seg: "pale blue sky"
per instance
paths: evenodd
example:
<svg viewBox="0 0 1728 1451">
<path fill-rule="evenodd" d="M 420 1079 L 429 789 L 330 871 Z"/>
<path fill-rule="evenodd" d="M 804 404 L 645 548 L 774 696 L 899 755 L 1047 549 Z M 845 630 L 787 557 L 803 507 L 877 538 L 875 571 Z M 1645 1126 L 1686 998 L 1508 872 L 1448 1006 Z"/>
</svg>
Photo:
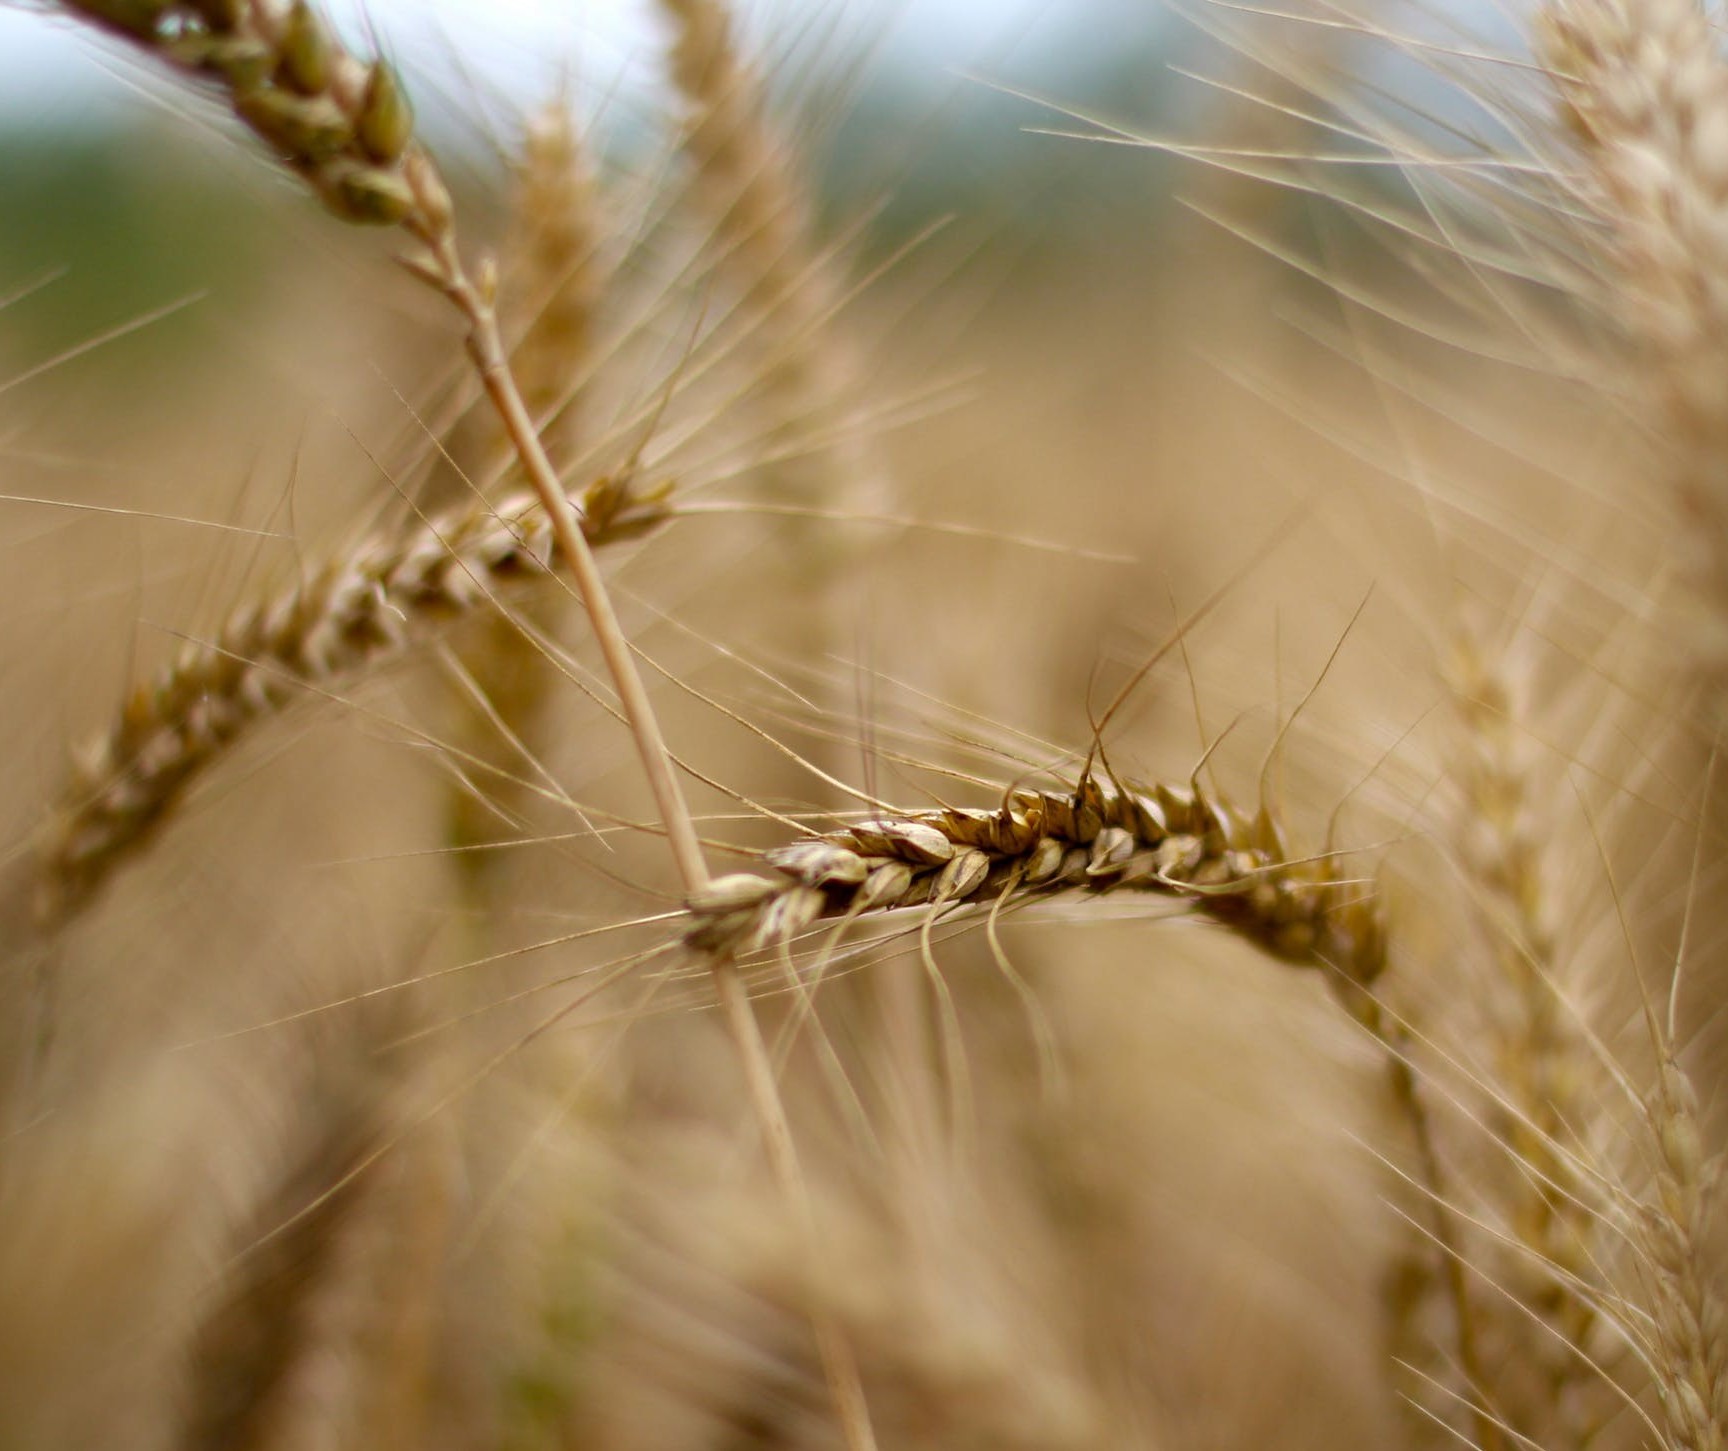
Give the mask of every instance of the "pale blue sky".
<svg viewBox="0 0 1728 1451">
<path fill-rule="evenodd" d="M 432 75 L 449 74 L 446 57 L 459 52 L 483 82 L 523 101 L 542 91 L 561 65 L 575 57 L 583 74 L 613 83 L 629 74 L 635 57 L 653 57 L 658 19 L 654 0 L 365 0 L 330 0 L 328 7 L 353 34 L 371 25 L 392 49 Z M 782 37 L 808 26 L 834 26 L 840 34 L 880 42 L 885 60 L 938 74 L 1018 60 L 1022 70 L 1086 52 L 1103 34 L 1146 33 L 1160 7 L 1152 0 L 814 0 L 740 4 L 747 22 Z M 0 120 L 72 124 L 102 113 L 126 93 L 110 74 L 126 75 L 110 51 L 36 5 L 21 6 L 0 0 Z"/>
</svg>

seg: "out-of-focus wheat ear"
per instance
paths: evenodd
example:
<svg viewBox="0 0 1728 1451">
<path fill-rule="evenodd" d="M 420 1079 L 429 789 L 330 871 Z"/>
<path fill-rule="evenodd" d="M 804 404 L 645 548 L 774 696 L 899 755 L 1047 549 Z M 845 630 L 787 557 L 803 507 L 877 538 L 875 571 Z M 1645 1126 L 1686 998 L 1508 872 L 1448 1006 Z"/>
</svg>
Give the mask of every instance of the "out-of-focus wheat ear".
<svg viewBox="0 0 1728 1451">
<path fill-rule="evenodd" d="M 798 659 L 815 660 L 851 649 L 860 553 L 855 537 L 802 510 L 880 512 L 886 504 L 882 473 L 851 420 L 862 415 L 858 369 L 834 318 L 845 288 L 815 241 L 811 206 L 791 149 L 775 127 L 761 80 L 736 43 L 733 14 L 726 0 L 659 0 L 674 29 L 668 60 L 671 78 L 685 108 L 681 144 L 691 164 L 695 199 L 708 215 L 713 278 L 734 298 L 761 373 L 753 391 L 768 419 L 759 447 L 767 466 L 760 472 L 771 503 L 791 506 L 777 528 L 771 566 L 782 590 L 805 603 L 786 618 L 784 649 Z M 883 964 L 872 980 L 881 1022 L 913 1139 L 931 1141 L 936 1118 L 929 991 L 917 959 Z"/>
<path fill-rule="evenodd" d="M 601 291 L 601 207 L 606 205 L 566 97 L 559 96 L 526 122 L 502 253 L 509 298 L 505 323 L 514 340 L 509 358 L 554 467 L 565 476 L 582 449 L 581 384 L 589 367 Z M 488 621 L 481 640 L 461 655 L 476 697 L 461 701 L 461 745 L 472 758 L 506 766 L 498 775 L 498 798 L 481 798 L 464 783 L 453 783 L 449 800 L 449 839 L 455 846 L 478 846 L 496 839 L 501 822 L 523 822 L 531 804 L 517 774 L 518 760 L 498 760 L 534 752 L 544 738 L 543 717 L 556 685 L 557 668 L 510 617 Z M 502 853 L 469 850 L 451 858 L 475 921 L 495 921 Z M 560 600 L 523 601 L 536 625 L 547 625 Z M 491 456 L 507 445 L 493 422 Z"/>
<path fill-rule="evenodd" d="M 1482 1110 L 1506 1153 L 1490 1191 L 1511 1252 L 1493 1277 L 1505 1294 L 1482 1299 L 1485 1333 L 1503 1353 L 1490 1356 L 1493 1404 L 1518 1434 L 1545 1444 L 1583 1444 L 1592 1407 L 1581 1391 L 1601 1379 L 1588 1354 L 1598 1317 L 1592 1298 L 1583 1292 L 1603 1254 L 1593 1187 L 1582 1181 L 1577 1156 L 1565 1143 L 1593 1123 L 1591 1052 L 1566 1004 L 1557 940 L 1558 880 L 1552 857 L 1556 827 L 1510 662 L 1467 633 L 1454 640 L 1448 676 L 1458 722 L 1450 772 L 1457 792 L 1452 846 L 1475 906 L 1486 962 L 1478 983 L 1490 1041 L 1482 1045 L 1492 1097 Z"/>
<path fill-rule="evenodd" d="M 513 336 L 511 363 L 553 465 L 565 475 L 582 449 L 580 385 L 588 368 L 603 280 L 600 260 L 603 198 L 566 97 L 559 96 L 527 121 L 517 166 L 517 185 L 503 243 L 503 263 L 509 288 L 508 329 Z M 505 765 L 497 778 L 501 799 L 481 798 L 462 781 L 451 783 L 447 838 L 457 847 L 480 847 L 496 839 L 501 824 L 522 821 L 532 806 L 515 770 L 522 752 L 532 753 L 544 738 L 543 718 L 557 680 L 557 670 L 514 620 L 500 616 L 488 622 L 475 648 L 461 652 L 475 698 L 462 703 L 461 745 L 472 758 Z M 473 921 L 497 923 L 500 852 L 459 849 L 451 859 Z M 492 443 L 482 450 L 446 444 L 452 457 L 483 451 L 489 458 L 479 475 L 497 472 L 493 460 L 507 445 L 490 413 L 459 420 L 458 432 L 473 432 L 475 423 L 489 421 Z M 522 602 L 536 623 L 544 625 L 561 602 L 550 597 Z"/>
<path fill-rule="evenodd" d="M 390 1130 L 379 1103 L 330 1101 L 301 1160 L 259 1204 L 214 1308 L 199 1328 L 192 1348 L 180 1444 L 197 1451 L 232 1451 L 310 1443 L 403 1446 L 419 1443 L 415 1428 L 431 1404 L 429 1328 L 435 1323 L 450 1197 L 448 1154 L 442 1133 L 424 1129 L 378 1156 Z"/>
<path fill-rule="evenodd" d="M 522 494 L 496 507 L 469 505 L 456 515 L 425 521 L 404 535 L 370 536 L 328 560 L 316 573 L 289 590 L 248 602 L 234 612 L 211 641 L 189 641 L 154 679 L 136 689 L 107 733 L 81 752 L 39 842 L 37 914 L 44 927 L 56 926 L 88 903 L 116 869 L 153 839 L 192 784 L 213 766 L 256 724 L 278 713 L 306 689 L 324 690 L 400 656 L 430 630 L 496 607 L 496 595 L 554 568 L 550 527 L 534 495 Z M 637 497 L 602 479 L 580 496 L 584 529 L 595 545 L 639 536 L 666 517 L 664 492 Z"/>
<path fill-rule="evenodd" d="M 692 164 L 696 195 L 711 217 L 714 277 L 734 294 L 763 358 L 760 391 L 771 419 L 764 453 L 790 456 L 771 470 L 782 491 L 805 505 L 819 501 L 830 507 L 875 508 L 868 461 L 846 423 L 858 407 L 856 366 L 832 319 L 845 289 L 814 242 L 811 208 L 791 151 L 772 123 L 760 81 L 735 44 L 732 14 L 724 0 L 659 0 L 676 29 L 669 56 L 672 80 L 686 107 L 682 144 Z M 813 450 L 805 438 L 833 433 L 841 442 Z M 808 546 L 820 541 L 800 538 L 791 542 Z"/>
<path fill-rule="evenodd" d="M 1559 99 L 1561 169 L 1594 226 L 1598 256 L 1592 301 L 1630 347 L 1628 382 L 1648 409 L 1647 427 L 1668 454 L 1673 499 L 1681 517 L 1676 544 L 1687 558 L 1700 602 L 1694 653 L 1722 711 L 1728 693 L 1728 72 L 1716 27 L 1697 0 L 1548 0 L 1535 12 L 1536 43 Z"/>
<path fill-rule="evenodd" d="M 1644 1290 L 1649 1358 L 1661 1393 L 1661 1413 L 1668 1444 L 1680 1451 L 1721 1451 L 1728 1446 L 1728 1299 L 1724 1296 L 1712 1247 L 1725 1170 L 1723 1156 L 1707 1156 L 1698 1116 L 1698 1098 L 1689 1076 L 1671 1052 L 1664 1057 L 1657 1086 L 1643 1105 L 1654 1150 L 1654 1195 L 1630 1205 L 1628 1232 L 1638 1253 L 1635 1275 Z"/>
<path fill-rule="evenodd" d="M 581 382 L 590 363 L 598 308 L 604 287 L 602 260 L 604 200 L 595 170 L 567 99 L 561 96 L 527 120 L 518 166 L 516 188 L 503 256 L 512 299 L 506 320 L 515 336 L 511 357 L 525 401 L 535 418 L 552 461 L 561 470 L 568 468 L 582 446 Z"/>
</svg>

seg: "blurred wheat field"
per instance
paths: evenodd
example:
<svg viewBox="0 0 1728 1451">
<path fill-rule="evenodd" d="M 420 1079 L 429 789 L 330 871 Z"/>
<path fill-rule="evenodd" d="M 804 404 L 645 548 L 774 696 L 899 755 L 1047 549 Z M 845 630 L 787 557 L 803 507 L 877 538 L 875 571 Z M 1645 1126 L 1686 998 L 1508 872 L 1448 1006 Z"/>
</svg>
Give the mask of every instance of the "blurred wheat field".
<svg viewBox="0 0 1728 1451">
<path fill-rule="evenodd" d="M 1721 1446 L 1728 1423 L 1728 1325 L 1722 1306 L 1721 608 L 1728 426 L 1719 309 L 1728 70 L 1714 13 L 1682 0 L 1561 0 L 1482 20 L 1406 4 L 1268 15 L 1201 6 L 1092 97 L 998 69 L 928 108 L 874 88 L 810 17 L 647 0 L 652 81 L 633 90 L 579 63 L 544 105 L 425 82 L 418 58 L 270 0 L 45 6 L 135 98 L 137 123 L 101 153 L 0 167 L 0 184 L 68 211 L 59 234 L 33 212 L 0 255 L 0 615 L 4 1151 L 0 1158 L 0 1445 L 24 1447 L 652 1447 Z M 715 881 L 681 881 L 601 653 L 523 458 L 471 366 L 487 254 L 514 378 L 634 647 Z M 448 181 L 473 312 L 425 257 L 441 239 L 428 166 Z M 126 219 L 110 264 L 56 274 L 55 248 L 84 257 L 83 209 Z M 771 1065 L 797 1165 L 780 1159 L 759 1065 Z M 428 150 L 391 99 L 396 74 L 430 117 Z M 752 1060 L 726 983 L 743 985 L 766 1055 Z M 349 227 L 363 201 L 402 225 Z"/>
</svg>

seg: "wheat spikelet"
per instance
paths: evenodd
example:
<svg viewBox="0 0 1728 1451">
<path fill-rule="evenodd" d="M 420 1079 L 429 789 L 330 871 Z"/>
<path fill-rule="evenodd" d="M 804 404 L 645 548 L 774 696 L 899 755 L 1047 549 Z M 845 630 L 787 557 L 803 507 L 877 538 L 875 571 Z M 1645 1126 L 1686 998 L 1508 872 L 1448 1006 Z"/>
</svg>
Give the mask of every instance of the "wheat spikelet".
<svg viewBox="0 0 1728 1451">
<path fill-rule="evenodd" d="M 314 577 L 269 600 L 248 605 L 232 615 L 212 641 L 188 643 L 158 677 L 135 692 L 108 733 L 83 753 L 39 845 L 39 917 L 50 926 L 81 908 L 120 864 L 146 844 L 190 785 L 252 726 L 282 709 L 299 687 L 325 685 L 397 654 L 428 627 L 492 605 L 495 592 L 552 570 L 550 527 L 534 496 L 522 495 L 494 509 L 471 507 L 454 516 L 425 521 L 403 537 L 374 536 L 323 566 Z M 665 518 L 664 491 L 638 496 L 603 478 L 579 497 L 587 538 L 596 545 L 637 536 Z"/>
</svg>

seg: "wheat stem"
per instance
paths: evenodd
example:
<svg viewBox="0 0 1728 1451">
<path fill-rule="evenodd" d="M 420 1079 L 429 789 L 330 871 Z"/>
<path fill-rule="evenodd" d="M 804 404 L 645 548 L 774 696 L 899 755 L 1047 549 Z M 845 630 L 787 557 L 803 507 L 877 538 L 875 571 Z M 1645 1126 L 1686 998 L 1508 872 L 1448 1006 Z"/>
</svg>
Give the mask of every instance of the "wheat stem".
<svg viewBox="0 0 1728 1451">
<path fill-rule="evenodd" d="M 488 287 L 477 286 L 464 269 L 449 230 L 428 239 L 430 260 L 419 260 L 414 267 L 442 290 L 468 323 L 467 350 L 530 483 L 549 518 L 557 549 L 570 571 L 619 699 L 666 833 L 674 863 L 687 891 L 698 891 L 709 878 L 700 843 L 655 714 L 611 598 L 581 528 L 576 509 L 562 489 L 516 385 Z"/>
<path fill-rule="evenodd" d="M 765 1150 L 778 1188 L 794 1214 L 796 1231 L 805 1256 L 813 1260 L 819 1240 L 812 1204 L 770 1058 L 745 985 L 730 955 L 716 952 L 709 963 L 730 1035 L 739 1050 L 750 1096 L 763 1137 Z M 849 1451 L 875 1451 L 876 1442 L 857 1364 L 848 1337 L 834 1313 L 820 1282 L 815 1287 L 807 1308 L 823 1368 Z"/>
</svg>

